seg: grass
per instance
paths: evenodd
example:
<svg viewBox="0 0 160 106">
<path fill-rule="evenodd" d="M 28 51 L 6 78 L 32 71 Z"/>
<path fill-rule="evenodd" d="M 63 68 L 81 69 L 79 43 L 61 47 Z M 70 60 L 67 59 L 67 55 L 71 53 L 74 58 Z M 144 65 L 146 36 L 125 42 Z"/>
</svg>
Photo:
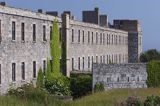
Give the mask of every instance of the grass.
<svg viewBox="0 0 160 106">
<path fill-rule="evenodd" d="M 130 96 L 136 96 L 143 100 L 148 96 L 153 95 L 159 95 L 160 97 L 160 88 L 151 88 L 147 89 L 118 89 L 106 91 L 107 92 L 96 93 L 92 95 L 89 95 L 79 99 L 75 100 L 71 102 L 64 102 L 56 100 L 52 97 L 47 98 L 47 99 L 40 102 L 37 100 L 24 99 L 13 96 L 1 96 L 0 99 L 0 106 L 114 106 L 116 104 L 121 102 L 125 100 Z"/>
<path fill-rule="evenodd" d="M 70 106 L 113 106 L 117 104 L 117 103 L 121 103 L 121 102 L 126 100 L 129 96 L 136 96 L 140 98 L 142 100 L 144 100 L 147 96 L 154 95 L 159 95 L 160 97 L 160 89 L 158 88 L 151 88 L 147 89 L 117 89 L 104 92 L 98 93 L 91 95 L 85 97 L 74 101 L 70 103 Z"/>
</svg>

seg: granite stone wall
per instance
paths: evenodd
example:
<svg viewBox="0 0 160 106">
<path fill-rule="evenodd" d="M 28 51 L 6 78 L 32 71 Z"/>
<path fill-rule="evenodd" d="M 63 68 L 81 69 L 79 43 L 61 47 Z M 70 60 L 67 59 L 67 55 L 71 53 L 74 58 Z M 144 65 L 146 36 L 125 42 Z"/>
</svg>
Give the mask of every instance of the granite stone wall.
<svg viewBox="0 0 160 106">
<path fill-rule="evenodd" d="M 119 88 L 145 88 L 147 87 L 146 82 L 147 79 L 146 64 L 141 64 L 135 63 L 131 64 L 98 64 L 94 63 L 93 66 L 93 89 L 95 85 L 95 84 L 99 82 L 101 82 L 103 83 L 106 90 L 108 89 Z"/>
</svg>

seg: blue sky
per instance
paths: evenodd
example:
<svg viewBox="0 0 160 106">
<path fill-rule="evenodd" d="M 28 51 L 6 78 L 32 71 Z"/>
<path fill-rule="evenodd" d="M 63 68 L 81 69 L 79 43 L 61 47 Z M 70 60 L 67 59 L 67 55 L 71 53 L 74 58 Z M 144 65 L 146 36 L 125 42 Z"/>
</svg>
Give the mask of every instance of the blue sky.
<svg viewBox="0 0 160 106">
<path fill-rule="evenodd" d="M 142 25 L 143 35 L 143 51 L 153 48 L 160 50 L 160 11 L 159 13 L 160 7 L 160 0 L 2 0 L 4 1 L 9 5 L 15 7 L 23 8 L 32 10 L 36 10 L 40 8 L 44 10 L 50 10 L 59 11 L 60 13 L 64 10 L 70 10 L 76 17 L 76 19 L 81 20 L 81 11 L 84 10 L 91 10 L 95 8 L 93 7 L 99 7 L 102 14 L 106 14 L 109 16 L 109 20 L 111 23 L 113 19 L 139 19 Z"/>
</svg>

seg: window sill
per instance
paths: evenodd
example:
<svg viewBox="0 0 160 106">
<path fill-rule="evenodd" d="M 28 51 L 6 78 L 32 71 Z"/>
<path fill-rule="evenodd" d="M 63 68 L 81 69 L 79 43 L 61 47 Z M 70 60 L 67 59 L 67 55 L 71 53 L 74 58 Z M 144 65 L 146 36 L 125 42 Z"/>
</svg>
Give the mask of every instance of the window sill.
<svg viewBox="0 0 160 106">
<path fill-rule="evenodd" d="M 21 43 L 25 43 L 25 41 L 21 41 Z"/>
<path fill-rule="evenodd" d="M 33 78 L 33 80 L 36 80 L 36 78 Z"/>
<path fill-rule="evenodd" d="M 36 43 L 36 41 L 32 41 L 32 43 Z"/>
<path fill-rule="evenodd" d="M 21 80 L 21 82 L 25 82 L 25 80 Z"/>
<path fill-rule="evenodd" d="M 43 43 L 46 43 L 47 41 L 48 40 L 43 40 Z"/>
<path fill-rule="evenodd" d="M 11 42 L 15 43 L 16 41 L 15 40 L 11 40 Z"/>
</svg>

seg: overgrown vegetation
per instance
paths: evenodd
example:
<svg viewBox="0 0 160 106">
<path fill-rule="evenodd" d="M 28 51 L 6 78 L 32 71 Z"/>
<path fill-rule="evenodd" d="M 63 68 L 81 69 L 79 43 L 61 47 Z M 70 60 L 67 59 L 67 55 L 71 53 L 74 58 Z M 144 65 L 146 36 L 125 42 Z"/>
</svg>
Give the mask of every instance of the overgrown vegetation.
<svg viewBox="0 0 160 106">
<path fill-rule="evenodd" d="M 45 87 L 49 93 L 56 95 L 69 95 L 71 94 L 70 89 L 70 83 L 69 78 L 68 78 L 61 73 L 60 56 L 61 58 L 61 46 L 59 38 L 60 34 L 59 36 L 59 29 L 57 20 L 54 20 L 52 30 L 52 34 L 51 39 L 52 37 L 50 44 L 51 57 L 53 61 L 49 61 L 47 62 L 47 66 L 45 82 Z"/>
<path fill-rule="evenodd" d="M 37 90 L 39 88 L 33 88 L 31 88 L 36 90 L 28 90 L 26 91 L 29 92 L 26 94 L 30 95 L 33 95 L 33 96 L 24 97 L 24 96 L 21 97 L 13 95 L 1 96 L 0 99 L 0 106 L 121 106 L 121 104 L 122 102 L 127 100 L 128 97 L 138 97 L 142 102 L 142 103 L 146 102 L 147 103 L 153 103 L 153 101 L 155 101 L 159 100 L 160 93 L 160 89 L 158 88 L 139 89 L 117 89 L 111 90 L 104 92 L 100 92 L 90 95 L 84 97 L 80 99 L 76 99 L 75 101 L 67 102 L 64 103 L 64 102 L 56 100 L 54 97 L 45 93 L 44 94 L 38 91 Z M 156 95 L 155 96 L 151 98 L 155 98 L 154 99 L 150 99 L 150 95 L 151 97 L 152 95 Z M 144 106 L 157 106 L 159 105 L 145 105 Z M 33 92 L 34 92 L 34 95 L 32 93 Z M 29 93 L 31 93 L 31 94 L 28 94 Z M 22 94 L 24 94 L 23 92 Z M 147 97 L 148 95 L 148 99 Z M 142 104 L 141 106 L 143 106 Z M 38 92 L 35 92 L 36 91 Z M 36 95 L 38 96 L 35 96 Z M 39 96 L 40 95 L 42 96 Z"/>
<path fill-rule="evenodd" d="M 56 106 L 54 105 L 58 106 L 66 104 L 64 103 L 63 102 L 58 100 L 52 95 L 48 94 L 48 92 L 44 89 L 38 88 L 40 87 L 35 87 L 31 84 L 26 84 L 22 86 L 17 88 L 18 89 L 10 89 L 7 95 L 5 96 L 1 96 L 0 99 L 0 106 Z"/>
<path fill-rule="evenodd" d="M 89 75 L 85 75 L 81 74 L 83 75 L 72 76 L 71 79 L 71 87 L 72 95 L 74 98 L 78 98 L 84 96 L 85 96 L 92 93 L 92 77 Z"/>
<path fill-rule="evenodd" d="M 147 71 L 148 75 L 147 82 L 148 87 L 160 87 L 160 61 L 152 61 L 148 63 L 147 66 Z"/>
<path fill-rule="evenodd" d="M 153 60 L 160 60 L 160 51 L 159 53 L 156 49 L 152 49 L 150 50 L 149 50 L 141 54 L 140 59 L 141 62 L 149 62 Z"/>
<path fill-rule="evenodd" d="M 105 90 L 104 86 L 102 82 L 98 82 L 95 84 L 94 91 L 97 92 L 101 92 Z"/>
</svg>

